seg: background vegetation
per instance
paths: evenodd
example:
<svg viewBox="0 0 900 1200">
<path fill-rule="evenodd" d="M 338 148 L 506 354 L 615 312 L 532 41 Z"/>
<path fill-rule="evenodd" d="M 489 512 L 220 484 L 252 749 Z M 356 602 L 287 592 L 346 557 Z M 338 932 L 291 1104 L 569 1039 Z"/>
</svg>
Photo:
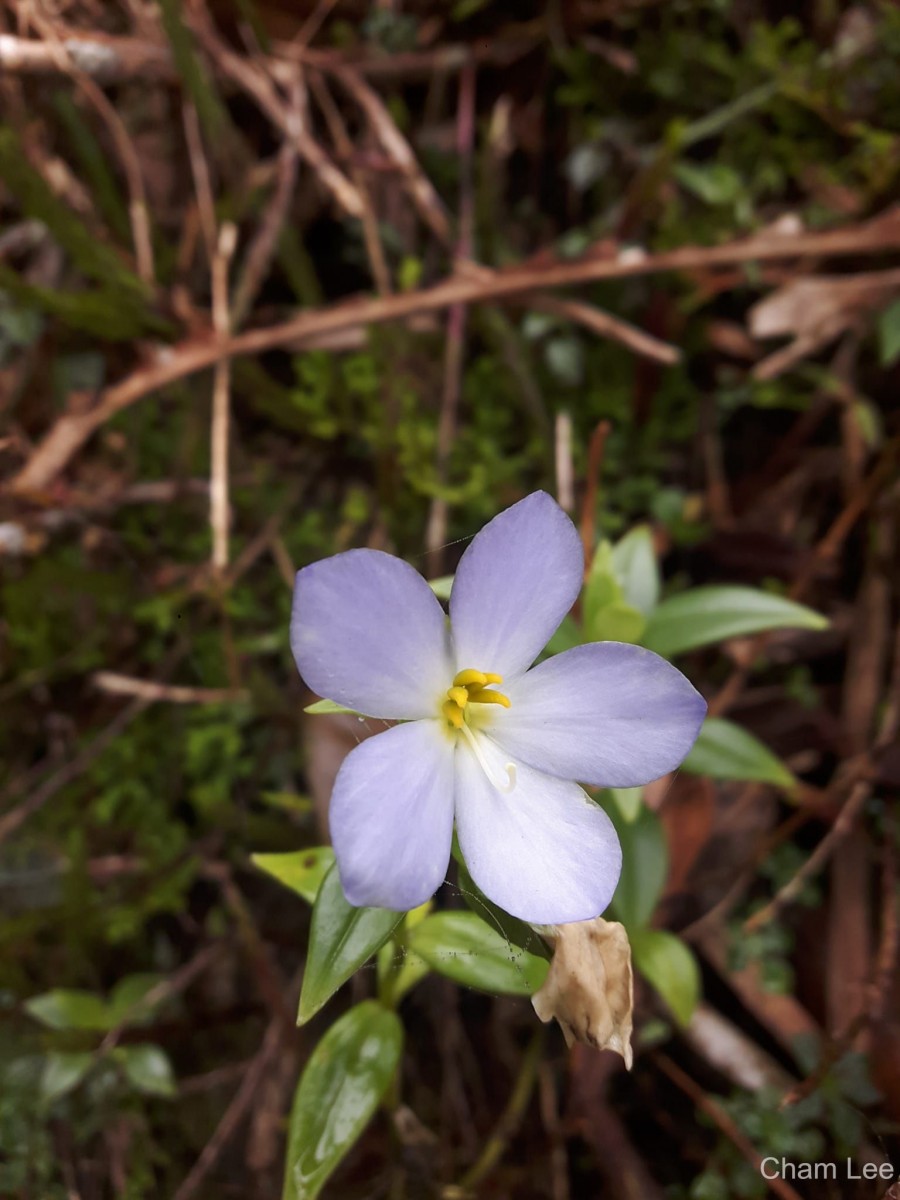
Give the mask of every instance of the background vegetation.
<svg viewBox="0 0 900 1200">
<path fill-rule="evenodd" d="M 642 524 L 669 597 L 701 585 L 743 585 L 804 603 L 828 617 L 827 628 L 724 627 L 665 646 L 732 728 L 698 765 L 625 804 L 622 830 L 640 880 L 616 902 L 639 926 L 676 932 L 701 967 L 703 1002 L 673 995 L 670 970 L 638 979 L 635 1069 L 539 1027 L 526 999 L 491 999 L 432 975 L 405 998 L 402 1079 L 324 1193 L 344 1197 L 489 1195 L 503 1197 L 750 1197 L 764 1194 L 758 1157 L 896 1162 L 900 1099 L 896 875 L 900 645 L 896 639 L 900 320 L 900 12 L 888 2 L 771 4 L 724 0 L 407 3 L 129 0 L 0 4 L 0 506 L 0 1194 L 27 1198 L 280 1197 L 287 1114 L 300 1069 L 341 1008 L 374 994 L 374 970 L 364 971 L 302 1031 L 294 1027 L 310 913 L 249 857 L 320 845 L 330 778 L 356 733 L 339 718 L 309 718 L 287 645 L 294 569 L 352 545 L 394 549 L 433 577 L 451 573 L 464 543 L 487 518 L 538 486 L 552 490 L 580 523 L 589 550 Z M 624 568 L 600 557 L 582 635 L 640 639 L 645 620 Z M 878 1195 L 877 1185 L 782 1183 L 780 1197 Z M 463 907 L 452 879 L 441 904 Z"/>
</svg>

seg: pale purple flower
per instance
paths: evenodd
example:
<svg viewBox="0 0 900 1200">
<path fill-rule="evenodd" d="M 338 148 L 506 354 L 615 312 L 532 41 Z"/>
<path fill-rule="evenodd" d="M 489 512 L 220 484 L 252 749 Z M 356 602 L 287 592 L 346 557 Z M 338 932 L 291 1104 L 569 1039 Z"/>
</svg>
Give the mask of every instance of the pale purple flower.
<svg viewBox="0 0 900 1200">
<path fill-rule="evenodd" d="M 574 780 L 595 786 L 632 787 L 657 778 L 680 764 L 698 734 L 707 705 L 679 670 L 647 649 L 615 642 L 584 644 L 532 666 L 580 592 L 584 563 L 580 541 L 572 522 L 550 496 L 538 491 L 498 515 L 476 535 L 460 560 L 449 604 L 450 624 L 427 582 L 408 563 L 376 550 L 356 549 L 308 566 L 297 574 L 290 640 L 299 670 L 314 692 L 366 715 L 405 722 L 364 741 L 348 755 L 336 779 L 330 807 L 330 828 L 343 889 L 351 905 L 407 910 L 426 902 L 446 877 L 455 820 L 460 846 L 473 880 L 488 898 L 516 917 L 544 925 L 591 919 L 606 909 L 618 881 L 622 855 L 611 820 Z"/>
</svg>

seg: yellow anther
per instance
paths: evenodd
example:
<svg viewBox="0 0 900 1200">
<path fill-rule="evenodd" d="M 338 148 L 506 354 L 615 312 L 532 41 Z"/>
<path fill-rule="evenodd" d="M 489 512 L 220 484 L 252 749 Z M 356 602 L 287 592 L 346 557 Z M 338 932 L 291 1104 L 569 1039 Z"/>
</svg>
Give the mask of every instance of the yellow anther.
<svg viewBox="0 0 900 1200">
<path fill-rule="evenodd" d="M 462 708 L 453 700 L 447 700 L 442 706 L 442 711 L 445 717 L 450 724 L 457 729 L 462 729 L 464 722 L 464 714 Z"/>
<path fill-rule="evenodd" d="M 462 710 L 470 700 L 470 694 L 465 686 L 453 686 L 448 690 L 447 694 L 450 700 L 456 703 Z"/>
<path fill-rule="evenodd" d="M 455 677 L 453 681 L 454 687 L 460 686 L 465 688 L 474 685 L 479 688 L 484 687 L 488 681 L 495 682 L 499 681 L 499 677 L 490 677 L 484 673 L 473 669 L 467 669 L 459 672 Z"/>
<path fill-rule="evenodd" d="M 503 678 L 502 675 L 491 673 L 486 673 L 484 677 L 485 684 L 498 684 L 503 682 Z"/>
<path fill-rule="evenodd" d="M 486 689 L 481 689 L 470 693 L 469 697 L 470 703 L 476 703 L 499 704 L 506 708 L 511 707 L 511 703 L 507 696 L 495 691 Z"/>
</svg>

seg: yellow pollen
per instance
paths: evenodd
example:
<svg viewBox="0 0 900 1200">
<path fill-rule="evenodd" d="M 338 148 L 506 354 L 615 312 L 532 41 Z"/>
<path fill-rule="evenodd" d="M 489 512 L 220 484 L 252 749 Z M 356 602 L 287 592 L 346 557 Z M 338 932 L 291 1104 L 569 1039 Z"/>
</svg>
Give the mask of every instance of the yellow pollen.
<svg viewBox="0 0 900 1200">
<path fill-rule="evenodd" d="M 507 696 L 501 693 L 487 689 L 480 689 L 469 693 L 468 700 L 472 703 L 483 703 L 498 704 L 507 708 L 511 707 L 511 703 Z"/>
<path fill-rule="evenodd" d="M 477 671 L 473 669 L 466 669 L 457 673 L 441 706 L 441 710 L 449 725 L 456 730 L 464 730 L 464 724 L 467 719 L 467 707 L 472 704 L 491 704 L 509 708 L 511 704 L 507 696 L 490 688 L 489 685 L 502 683 L 503 679 L 500 674 Z"/>
</svg>

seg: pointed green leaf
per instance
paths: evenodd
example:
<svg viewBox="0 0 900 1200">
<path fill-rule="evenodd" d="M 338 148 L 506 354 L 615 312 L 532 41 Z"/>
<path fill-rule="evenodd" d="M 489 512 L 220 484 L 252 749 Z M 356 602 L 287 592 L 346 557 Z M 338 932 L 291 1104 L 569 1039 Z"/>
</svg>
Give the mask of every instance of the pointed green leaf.
<svg viewBox="0 0 900 1200">
<path fill-rule="evenodd" d="M 176 1093 L 174 1077 L 168 1057 L 160 1047 L 152 1044 L 141 1044 L 116 1048 L 115 1055 L 120 1063 L 127 1078 L 134 1088 L 142 1094 L 165 1097 L 173 1097 Z"/>
<path fill-rule="evenodd" d="M 380 908 L 355 908 L 348 903 L 342 890 L 336 864 L 328 871 L 319 889 L 314 905 L 309 949 L 299 1004 L 298 1024 L 304 1024 L 318 1011 L 346 980 L 384 944 L 400 923 L 405 914 Z"/>
<path fill-rule="evenodd" d="M 105 1032 L 114 1027 L 115 1021 L 113 1013 L 102 998 L 90 992 L 78 989 L 55 989 L 29 999 L 24 1006 L 29 1014 L 46 1026 L 58 1030 L 85 1030 Z"/>
<path fill-rule="evenodd" d="M 398 1017 L 370 999 L 349 1010 L 331 1027 L 313 1051 L 297 1087 L 289 1123 L 288 1144 L 283 1200 L 315 1200 L 328 1178 L 349 1151 L 376 1110 L 395 1073 L 402 1053 L 403 1029 Z"/>
<path fill-rule="evenodd" d="M 334 862 L 334 851 L 329 845 L 283 854 L 256 854 L 251 856 L 253 863 L 309 903 L 314 903 L 323 879 Z"/>
<path fill-rule="evenodd" d="M 649 922 L 664 887 L 668 871 L 668 851 L 661 822 L 655 813 L 642 805 L 633 821 L 626 820 L 616 804 L 608 804 L 606 810 L 616 828 L 622 846 L 623 858 L 622 873 L 611 905 L 616 916 L 627 928 L 629 935 Z"/>
<path fill-rule="evenodd" d="M 730 586 L 700 586 L 662 601 L 651 614 L 644 632 L 643 644 L 660 655 L 669 658 L 692 649 L 716 643 L 731 637 L 744 636 L 779 628 L 792 628 L 820 630 L 828 626 L 826 618 L 806 607 L 779 596 L 748 587 Z"/>
<path fill-rule="evenodd" d="M 631 529 L 612 549 L 612 564 L 622 589 L 627 604 L 648 616 L 658 603 L 661 585 L 659 567 L 651 531 L 648 525 L 642 525 Z"/>
<path fill-rule="evenodd" d="M 682 765 L 686 771 L 716 779 L 765 782 L 786 789 L 794 788 L 797 781 L 793 774 L 762 742 L 742 728 L 722 718 L 707 718 L 692 749 Z"/>
<path fill-rule="evenodd" d="M 45 1057 L 40 1083 L 40 1090 L 43 1101 L 49 1104 L 71 1091 L 80 1083 L 90 1069 L 94 1061 L 94 1056 L 88 1052 L 51 1052 Z"/>
<path fill-rule="evenodd" d="M 668 931 L 645 928 L 629 932 L 634 964 L 661 996 L 679 1023 L 688 1024 L 699 1000 L 701 985 L 699 969 L 693 953 L 681 939 Z"/>
<path fill-rule="evenodd" d="M 322 699 L 304 707 L 304 712 L 315 715 L 336 714 L 346 714 L 363 715 L 350 708 L 341 705 L 334 701 L 327 699 Z"/>
<path fill-rule="evenodd" d="M 645 621 L 643 614 L 627 602 L 614 565 L 612 546 L 606 541 L 601 541 L 595 552 L 582 597 L 584 638 L 589 641 L 613 640 L 631 642 L 638 641 L 644 629 Z"/>
<path fill-rule="evenodd" d="M 518 947 L 472 912 L 441 912 L 429 916 L 409 933 L 407 945 L 435 970 L 461 984 L 491 993 L 502 994 L 530 995 L 539 989 L 546 977 L 548 966 L 547 961 Z"/>
</svg>

